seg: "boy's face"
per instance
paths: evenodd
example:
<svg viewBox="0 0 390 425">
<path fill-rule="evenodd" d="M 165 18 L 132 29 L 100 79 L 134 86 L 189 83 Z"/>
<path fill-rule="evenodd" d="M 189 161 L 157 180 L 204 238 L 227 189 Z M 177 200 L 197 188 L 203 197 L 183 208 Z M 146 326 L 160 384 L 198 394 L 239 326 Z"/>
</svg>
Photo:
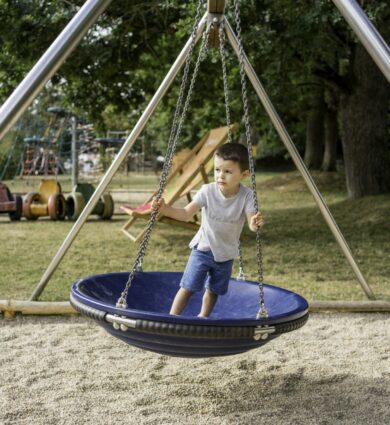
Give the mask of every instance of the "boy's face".
<svg viewBox="0 0 390 425">
<path fill-rule="evenodd" d="M 215 155 L 214 160 L 214 174 L 215 180 L 223 194 L 228 195 L 234 195 L 237 191 L 239 187 L 241 180 L 248 176 L 248 171 L 241 171 L 240 167 L 238 162 L 230 160 L 225 160 Z"/>
</svg>

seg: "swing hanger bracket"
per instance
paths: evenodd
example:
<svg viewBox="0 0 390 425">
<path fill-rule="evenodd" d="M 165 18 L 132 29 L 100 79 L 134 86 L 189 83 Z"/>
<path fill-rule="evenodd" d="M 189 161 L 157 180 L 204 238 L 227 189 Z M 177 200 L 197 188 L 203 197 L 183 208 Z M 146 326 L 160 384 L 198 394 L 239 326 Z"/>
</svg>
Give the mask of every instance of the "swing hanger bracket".
<svg viewBox="0 0 390 425">
<path fill-rule="evenodd" d="M 209 12 L 207 15 L 207 20 L 208 24 L 213 26 L 215 28 L 219 28 L 223 21 L 225 16 L 222 12 L 222 14 L 212 13 Z"/>
<path fill-rule="evenodd" d="M 219 29 L 225 17 L 224 13 L 225 7 L 225 0 L 208 0 L 207 7 L 207 21 L 209 26 L 211 26 L 209 33 L 209 38 L 208 40 L 210 48 L 219 48 Z"/>
<path fill-rule="evenodd" d="M 255 327 L 254 332 L 253 338 L 256 340 L 260 340 L 260 339 L 264 340 L 267 339 L 270 334 L 275 333 L 275 329 L 276 330 L 274 326 L 270 326 L 267 325 L 263 326 L 259 326 Z"/>
<path fill-rule="evenodd" d="M 219 48 L 219 32 L 220 28 L 223 23 L 225 15 L 223 13 L 217 14 L 219 13 L 210 13 L 210 11 L 207 15 L 207 20 L 209 29 L 208 46 L 210 48 Z"/>
</svg>

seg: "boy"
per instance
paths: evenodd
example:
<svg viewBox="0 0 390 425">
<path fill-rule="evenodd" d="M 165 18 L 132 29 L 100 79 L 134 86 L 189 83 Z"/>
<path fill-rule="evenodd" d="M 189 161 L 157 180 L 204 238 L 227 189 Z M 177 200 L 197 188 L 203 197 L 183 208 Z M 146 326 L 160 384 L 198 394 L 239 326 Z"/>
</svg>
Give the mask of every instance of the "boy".
<svg viewBox="0 0 390 425">
<path fill-rule="evenodd" d="M 253 195 L 250 189 L 242 185 L 241 181 L 249 175 L 248 151 L 244 146 L 238 143 L 229 143 L 218 148 L 214 156 L 214 172 L 215 182 L 203 185 L 189 204 L 183 208 L 177 208 L 166 205 L 162 197 L 159 202 L 153 201 L 154 206 L 158 208 L 163 215 L 182 221 L 188 221 L 202 208 L 202 215 L 201 226 L 189 245 L 192 250 L 177 293 L 171 307 L 170 314 L 179 315 L 184 309 L 193 293 L 206 288 L 202 301 L 201 311 L 197 317 L 208 318 L 217 300 L 218 296 L 226 293 L 232 269 L 233 259 L 238 256 L 239 240 L 246 216 L 250 230 L 255 231 L 264 224 L 264 217 L 259 213 L 255 214 L 253 203 Z"/>
</svg>

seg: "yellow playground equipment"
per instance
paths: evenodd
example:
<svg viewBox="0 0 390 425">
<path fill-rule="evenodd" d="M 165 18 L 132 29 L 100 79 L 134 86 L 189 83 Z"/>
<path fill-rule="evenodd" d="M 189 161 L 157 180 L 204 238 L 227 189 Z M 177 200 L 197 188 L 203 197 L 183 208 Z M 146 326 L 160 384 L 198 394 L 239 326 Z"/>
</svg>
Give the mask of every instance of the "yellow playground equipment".
<svg viewBox="0 0 390 425">
<path fill-rule="evenodd" d="M 39 217 L 48 216 L 53 220 L 61 220 L 65 218 L 66 214 L 66 202 L 62 192 L 60 183 L 54 179 L 49 179 L 45 180 L 42 180 L 39 186 L 38 192 L 31 192 L 26 194 L 23 201 L 23 216 L 29 220 L 35 220 Z"/>
</svg>

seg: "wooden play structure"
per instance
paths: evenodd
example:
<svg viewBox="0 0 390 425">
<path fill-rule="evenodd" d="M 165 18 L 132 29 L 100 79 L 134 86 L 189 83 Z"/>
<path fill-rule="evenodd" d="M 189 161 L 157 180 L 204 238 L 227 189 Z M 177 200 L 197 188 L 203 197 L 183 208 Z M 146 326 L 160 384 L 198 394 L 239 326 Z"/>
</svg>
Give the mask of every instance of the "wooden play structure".
<svg viewBox="0 0 390 425">
<path fill-rule="evenodd" d="M 164 193 L 165 202 L 169 205 L 172 205 L 181 198 L 186 197 L 189 203 L 191 200 L 191 191 L 202 183 L 208 183 L 208 176 L 213 167 L 212 157 L 217 148 L 227 141 L 228 133 L 228 127 L 222 127 L 216 129 L 210 130 L 198 143 L 194 148 L 177 159 L 175 166 L 169 176 Z M 131 217 L 122 228 L 122 232 L 133 242 L 138 242 L 145 234 L 147 227 L 134 236 L 129 230 L 138 219 L 148 220 L 152 211 L 151 201 L 157 192 L 154 192 L 143 204 L 135 208 L 124 206 L 120 208 Z M 161 222 L 186 228 L 197 229 L 200 223 L 197 215 L 190 222 L 184 222 L 160 215 L 157 220 Z"/>
<path fill-rule="evenodd" d="M 24 138 L 24 142 L 23 155 L 21 161 L 21 169 L 20 176 L 42 175 L 46 176 L 51 175 L 56 175 L 64 171 L 61 161 L 61 157 L 63 146 L 62 134 L 67 122 L 70 118 L 71 114 L 63 108 L 55 107 L 50 107 L 46 110 L 50 115 L 49 122 L 45 131 L 42 137 L 28 137 Z"/>
</svg>

